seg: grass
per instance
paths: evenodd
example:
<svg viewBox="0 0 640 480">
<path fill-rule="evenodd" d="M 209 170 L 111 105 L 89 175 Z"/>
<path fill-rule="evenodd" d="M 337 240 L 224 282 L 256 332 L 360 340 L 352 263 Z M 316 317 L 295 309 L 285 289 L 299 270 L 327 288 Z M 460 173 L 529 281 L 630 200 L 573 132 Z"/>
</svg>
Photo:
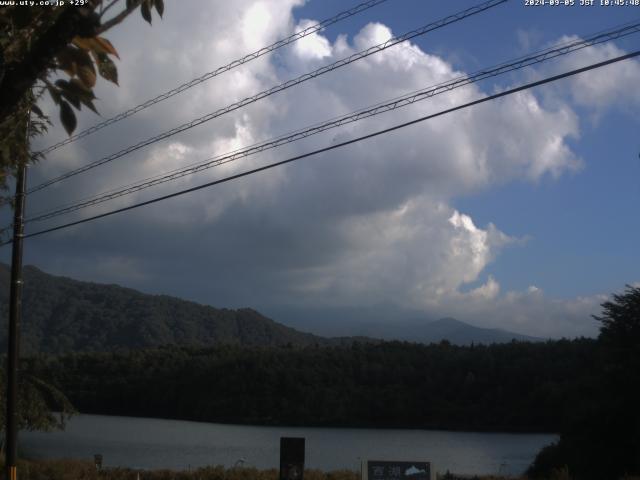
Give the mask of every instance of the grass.
<svg viewBox="0 0 640 480">
<path fill-rule="evenodd" d="M 161 470 L 137 470 L 126 468 L 107 468 L 98 473 L 93 462 L 67 459 L 53 460 L 20 461 L 18 465 L 18 480 L 184 480 L 278 480 L 279 474 L 277 469 L 260 470 L 253 468 L 236 468 L 226 469 L 221 466 L 204 467 L 187 471 Z M 340 470 L 325 472 L 318 470 L 304 470 L 304 480 L 360 480 L 360 472 L 348 470 Z M 504 477 L 472 477 L 480 480 L 505 480 Z M 440 479 L 458 480 L 457 477 L 449 477 L 439 476 Z"/>
<path fill-rule="evenodd" d="M 226 469 L 221 466 L 204 467 L 187 471 L 161 470 L 137 470 L 125 468 L 108 468 L 98 472 L 93 462 L 67 459 L 45 460 L 20 461 L 17 470 L 19 480 L 279 480 L 278 469 L 259 470 L 254 468 L 236 468 Z M 319 470 L 305 470 L 304 475 L 305 480 L 360 480 L 359 472 L 347 470 L 339 470 L 328 472 L 323 472 Z M 470 476 L 458 477 L 454 475 L 437 475 L 438 480 L 526 480 L 526 477 Z M 548 480 L 572 480 L 566 469 L 561 469 L 553 473 Z M 620 480 L 640 480 L 640 477 L 626 477 Z M 2 471 L 4 466 L 2 461 Z"/>
<path fill-rule="evenodd" d="M 126 468 L 108 468 L 98 472 L 93 462 L 67 459 L 55 460 L 21 461 L 18 465 L 17 473 L 20 480 L 179 480 L 278 480 L 278 469 L 259 470 L 254 468 L 238 468 L 226 469 L 221 466 L 199 468 L 188 471 L 160 470 L 137 470 Z M 305 480 L 359 480 L 360 476 L 358 472 L 343 470 L 328 472 L 322 472 L 318 470 L 305 470 L 304 475 Z"/>
</svg>

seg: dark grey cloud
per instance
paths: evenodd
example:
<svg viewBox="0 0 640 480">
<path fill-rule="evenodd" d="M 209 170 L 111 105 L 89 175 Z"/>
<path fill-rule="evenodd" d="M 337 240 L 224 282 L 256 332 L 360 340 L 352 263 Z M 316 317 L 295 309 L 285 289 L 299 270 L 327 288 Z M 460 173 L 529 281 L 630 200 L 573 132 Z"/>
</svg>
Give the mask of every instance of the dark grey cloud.
<svg viewBox="0 0 640 480">
<path fill-rule="evenodd" d="M 93 281 L 114 282 L 154 293 L 167 293 L 219 306 L 287 305 L 308 306 L 372 305 L 387 301 L 436 315 L 459 315 L 463 319 L 541 336 L 593 332 L 571 320 L 592 313 L 600 298 L 554 301 L 537 291 L 503 292 L 497 279 L 484 277 L 485 269 L 505 247 L 526 248 L 495 225 L 476 226 L 470 217 L 450 207 L 451 199 L 517 179 L 532 181 L 578 169 L 580 161 L 565 142 L 579 133 L 578 119 L 568 104 L 546 109 L 531 93 L 523 93 L 507 101 L 495 102 L 300 162 L 149 207 L 28 241 L 26 261 L 51 272 Z M 29 199 L 31 213 L 207 158 L 460 75 L 443 58 L 423 52 L 414 44 L 395 48 L 228 115 L 34 195 Z M 107 117 L 293 31 L 296 0 L 242 1 L 218 3 L 190 2 L 190 8 L 175 9 L 151 29 L 133 20 L 109 36 L 121 53 L 119 89 L 101 83 L 99 109 Z M 302 45 L 252 63 L 176 97 L 85 140 L 58 150 L 32 172 L 32 184 L 83 164 L 302 73 L 387 38 L 392 33 L 382 24 L 369 24 L 354 39 L 341 36 L 332 44 L 320 35 L 308 37 Z M 65 217 L 75 219 L 205 182 L 404 121 L 484 95 L 478 87 L 466 87 L 449 94 L 291 145 Z M 47 145 L 64 136 L 58 127 L 41 144 Z M 96 117 L 83 113 L 80 128 L 93 124 Z M 463 294 L 461 287 L 479 281 L 481 286 Z"/>
</svg>

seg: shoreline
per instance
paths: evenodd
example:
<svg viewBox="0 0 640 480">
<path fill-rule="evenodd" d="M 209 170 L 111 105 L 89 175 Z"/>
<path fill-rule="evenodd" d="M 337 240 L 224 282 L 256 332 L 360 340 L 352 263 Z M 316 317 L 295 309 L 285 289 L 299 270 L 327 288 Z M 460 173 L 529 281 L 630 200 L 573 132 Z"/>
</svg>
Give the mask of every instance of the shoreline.
<svg viewBox="0 0 640 480">
<path fill-rule="evenodd" d="M 128 419 L 135 419 L 158 420 L 174 422 L 184 422 L 200 424 L 245 427 L 286 428 L 287 429 L 325 429 L 338 430 L 342 429 L 367 430 L 377 430 L 390 431 L 394 430 L 413 431 L 422 431 L 452 433 L 510 435 L 552 435 L 559 436 L 560 432 L 554 432 L 538 430 L 502 430 L 451 428 L 442 428 L 423 426 L 399 426 L 377 425 L 354 424 L 350 425 L 316 424 L 290 424 L 280 423 L 234 422 L 199 420 L 187 418 L 168 418 L 139 415 L 110 414 L 100 413 L 78 412 L 73 414 L 70 418 L 82 416 L 87 416 Z"/>
</svg>

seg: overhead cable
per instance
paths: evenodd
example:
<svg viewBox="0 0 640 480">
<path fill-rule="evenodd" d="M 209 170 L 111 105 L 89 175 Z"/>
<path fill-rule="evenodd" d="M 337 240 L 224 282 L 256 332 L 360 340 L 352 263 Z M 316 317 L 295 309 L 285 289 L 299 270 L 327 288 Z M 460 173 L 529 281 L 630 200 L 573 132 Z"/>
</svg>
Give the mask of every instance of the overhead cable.
<svg viewBox="0 0 640 480">
<path fill-rule="evenodd" d="M 385 50 L 393 46 L 479 13 L 507 2 L 509 0 L 489 0 L 480 4 L 444 18 L 381 43 L 308 73 L 287 81 L 254 95 L 167 131 L 88 164 L 46 181 L 28 190 L 27 195 L 36 192 L 54 184 L 122 157 L 139 149 L 195 127 L 216 118 L 279 92 L 285 90 L 319 76 Z"/>
<path fill-rule="evenodd" d="M 135 209 L 163 201 L 234 180 L 290 163 L 309 157 L 369 139 L 456 111 L 487 102 L 538 86 L 546 84 L 575 75 L 639 56 L 640 50 L 631 53 L 593 64 L 513 88 L 470 102 L 419 118 L 362 136 L 299 155 L 247 171 L 183 190 L 132 205 L 107 212 L 83 219 L 63 224 L 24 235 L 24 239 L 49 233 Z M 1 245 L 8 245 L 12 241 L 5 241 Z"/>
<path fill-rule="evenodd" d="M 110 125 L 133 115 L 151 106 L 163 101 L 211 79 L 219 75 L 297 41 L 340 21 L 355 15 L 388 0 L 370 0 L 361 3 L 332 17 L 310 26 L 272 44 L 261 48 L 254 52 L 246 55 L 214 70 L 206 73 L 194 79 L 131 108 L 67 138 L 42 150 L 37 154 L 46 154 L 68 144 L 90 135 Z"/>
<path fill-rule="evenodd" d="M 151 177 L 72 203 L 56 207 L 45 212 L 36 214 L 26 219 L 25 223 L 46 220 L 101 203 L 193 174 L 286 144 L 347 124 L 397 109 L 467 85 L 546 61 L 598 44 L 640 32 L 640 21 L 591 35 L 583 40 L 575 40 L 491 67 L 404 95 L 309 127 L 241 149 L 211 158 L 199 163 Z"/>
</svg>

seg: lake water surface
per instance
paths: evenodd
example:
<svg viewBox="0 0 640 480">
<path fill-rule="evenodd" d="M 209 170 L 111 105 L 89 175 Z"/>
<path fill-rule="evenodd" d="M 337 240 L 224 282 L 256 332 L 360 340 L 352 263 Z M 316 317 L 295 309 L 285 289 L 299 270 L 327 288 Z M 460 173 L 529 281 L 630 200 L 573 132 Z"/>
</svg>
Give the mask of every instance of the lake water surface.
<svg viewBox="0 0 640 480">
<path fill-rule="evenodd" d="M 185 469 L 208 465 L 232 466 L 243 459 L 243 465 L 260 468 L 279 468 L 279 439 L 283 436 L 306 437 L 306 467 L 324 470 L 346 469 L 359 470 L 361 459 L 422 460 L 431 461 L 436 471 L 443 472 L 490 474 L 494 473 L 519 474 L 523 472 L 540 449 L 558 439 L 556 435 L 483 433 L 418 430 L 392 430 L 242 426 L 143 418 L 89 415 L 77 415 L 71 419 L 64 432 L 24 432 L 20 434 L 19 443 L 21 452 L 33 458 L 76 458 L 93 459 L 93 454 L 102 454 L 104 466 L 119 466 L 144 469 L 162 468 Z"/>
</svg>

